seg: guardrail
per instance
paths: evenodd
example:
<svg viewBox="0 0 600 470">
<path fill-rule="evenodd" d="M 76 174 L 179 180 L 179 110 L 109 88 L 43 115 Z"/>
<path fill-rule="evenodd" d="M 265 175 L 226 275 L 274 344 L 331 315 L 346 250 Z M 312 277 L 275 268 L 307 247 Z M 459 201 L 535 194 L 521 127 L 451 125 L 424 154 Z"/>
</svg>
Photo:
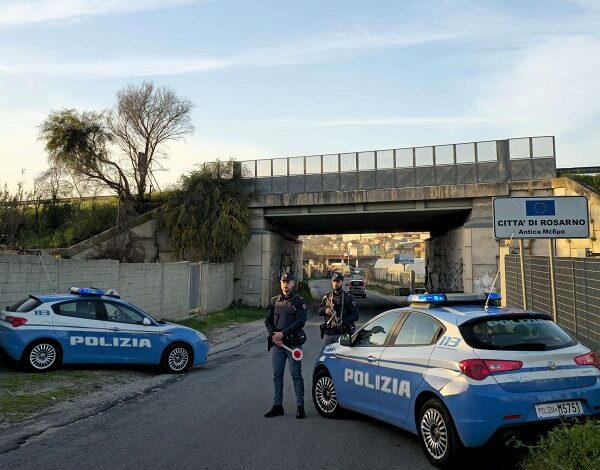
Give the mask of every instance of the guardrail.
<svg viewBox="0 0 600 470">
<path fill-rule="evenodd" d="M 366 189 L 402 188 L 426 186 L 504 182 L 508 180 L 517 181 L 552 178 L 556 176 L 555 144 L 553 135 L 521 138 L 430 146 L 294 157 L 240 161 L 238 170 L 249 185 L 255 185 L 255 189 L 260 195 Z"/>
</svg>

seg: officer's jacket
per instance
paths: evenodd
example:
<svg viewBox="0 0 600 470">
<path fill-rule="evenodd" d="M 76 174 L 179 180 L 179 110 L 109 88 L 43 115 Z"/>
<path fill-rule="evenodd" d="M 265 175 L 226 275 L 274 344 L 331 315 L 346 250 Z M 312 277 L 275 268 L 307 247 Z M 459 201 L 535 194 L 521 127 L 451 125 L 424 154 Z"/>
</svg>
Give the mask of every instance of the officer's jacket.
<svg viewBox="0 0 600 470">
<path fill-rule="evenodd" d="M 272 298 L 267 309 L 265 325 L 270 335 L 275 331 L 282 331 L 285 336 L 298 333 L 304 327 L 307 317 L 306 303 L 302 297 L 294 291 L 286 300 L 281 294 Z"/>
<path fill-rule="evenodd" d="M 329 292 L 323 296 L 318 313 L 321 316 L 326 316 L 325 311 L 328 303 L 328 299 L 331 299 L 335 309 L 336 313 L 341 320 L 341 324 L 348 324 L 356 322 L 359 317 L 359 313 L 358 308 L 351 294 L 341 289 L 339 294 L 333 291 Z M 342 307 L 342 291 L 343 293 L 343 310 Z"/>
</svg>

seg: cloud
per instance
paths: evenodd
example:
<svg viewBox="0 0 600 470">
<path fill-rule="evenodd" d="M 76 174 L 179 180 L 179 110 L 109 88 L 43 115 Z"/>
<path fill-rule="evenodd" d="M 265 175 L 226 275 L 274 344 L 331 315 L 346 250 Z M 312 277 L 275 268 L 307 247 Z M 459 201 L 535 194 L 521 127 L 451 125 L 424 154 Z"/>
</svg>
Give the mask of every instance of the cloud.
<svg viewBox="0 0 600 470">
<path fill-rule="evenodd" d="M 345 53 L 352 54 L 372 49 L 412 47 L 418 45 L 461 38 L 466 33 L 444 32 L 409 32 L 405 31 L 401 34 L 393 33 L 383 30 L 376 34 L 359 30 L 351 34 L 340 34 L 323 37 L 318 40 L 302 41 L 280 45 L 253 49 L 223 57 L 166 57 L 126 58 L 76 62 L 52 60 L 32 60 L 28 58 L 24 61 L 3 59 L 0 63 L 0 74 L 25 74 L 32 73 L 49 77 L 89 78 L 136 77 L 163 75 L 176 75 L 201 72 L 233 67 L 249 68 L 301 64 L 323 60 Z"/>
<path fill-rule="evenodd" d="M 502 123 L 501 118 L 490 116 L 438 116 L 434 117 L 422 116 L 386 116 L 388 117 L 354 118 L 338 118 L 322 119 L 300 120 L 282 120 L 257 122 L 253 124 L 258 127 L 278 127 L 282 128 L 289 127 L 336 127 L 359 126 L 408 126 L 431 127 L 471 127 L 492 126 Z"/>
<path fill-rule="evenodd" d="M 64 20 L 103 14 L 128 12 L 169 8 L 197 2 L 199 0 L 38 0 L 20 1 L 6 0 L 0 2 L 0 27 L 12 27 L 42 22 Z"/>
<path fill-rule="evenodd" d="M 597 85 L 600 74 L 600 39 L 596 37 L 582 36 L 549 38 L 541 44 L 522 50 L 511 63 L 505 65 L 502 69 L 496 68 L 488 71 L 488 76 L 482 79 L 490 84 L 483 89 L 483 94 L 476 102 L 474 111 L 477 115 L 509 123 L 507 127 L 516 131 L 563 133 L 570 132 L 596 121 L 600 116 L 600 89 Z"/>
</svg>

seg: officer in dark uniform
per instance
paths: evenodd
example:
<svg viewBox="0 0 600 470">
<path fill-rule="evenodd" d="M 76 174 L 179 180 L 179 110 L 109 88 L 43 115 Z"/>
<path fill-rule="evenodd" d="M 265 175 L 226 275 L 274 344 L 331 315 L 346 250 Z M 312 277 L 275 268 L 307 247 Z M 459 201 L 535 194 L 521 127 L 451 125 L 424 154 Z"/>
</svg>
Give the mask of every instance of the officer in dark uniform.
<svg viewBox="0 0 600 470">
<path fill-rule="evenodd" d="M 325 345 L 337 342 L 342 333 L 353 334 L 355 330 L 355 323 L 359 317 L 359 313 L 358 308 L 351 294 L 343 289 L 343 275 L 340 273 L 335 273 L 332 278 L 332 284 L 333 290 L 325 295 L 322 299 L 318 313 L 321 316 L 325 317 L 324 322 L 321 326 L 321 336 L 325 338 L 324 341 Z"/>
<path fill-rule="evenodd" d="M 273 406 L 264 416 L 268 418 L 285 414 L 282 405 L 283 397 L 283 377 L 286 361 L 288 361 L 290 373 L 293 381 L 297 405 L 296 418 L 301 419 L 305 417 L 304 402 L 304 382 L 302 377 L 301 362 L 293 359 L 291 352 L 281 346 L 285 345 L 290 348 L 301 347 L 306 340 L 306 336 L 303 330 L 307 317 L 306 302 L 297 292 L 293 291 L 295 284 L 295 276 L 291 273 L 285 273 L 280 277 L 282 294 L 272 298 L 267 310 L 265 324 L 269 334 L 269 349 L 272 344 L 272 358 L 274 390 Z"/>
</svg>

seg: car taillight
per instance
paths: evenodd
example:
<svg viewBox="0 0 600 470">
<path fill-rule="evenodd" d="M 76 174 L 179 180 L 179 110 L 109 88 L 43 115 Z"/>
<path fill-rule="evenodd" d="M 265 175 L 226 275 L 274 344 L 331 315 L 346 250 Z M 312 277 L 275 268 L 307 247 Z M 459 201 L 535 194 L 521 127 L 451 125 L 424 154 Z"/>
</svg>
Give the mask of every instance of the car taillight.
<svg viewBox="0 0 600 470">
<path fill-rule="evenodd" d="M 520 361 L 504 360 L 488 359 L 484 360 L 480 359 L 468 359 L 460 362 L 459 366 L 462 372 L 469 377 L 476 380 L 482 380 L 494 373 L 516 370 L 522 368 L 523 363 Z"/>
<path fill-rule="evenodd" d="M 5 319 L 8 322 L 14 327 L 18 327 L 24 325 L 27 321 L 27 319 L 22 317 L 8 316 L 6 316 Z"/>
<path fill-rule="evenodd" d="M 574 358 L 574 361 L 579 365 L 593 365 L 600 370 L 600 358 L 597 352 L 593 351 L 583 355 Z"/>
</svg>

